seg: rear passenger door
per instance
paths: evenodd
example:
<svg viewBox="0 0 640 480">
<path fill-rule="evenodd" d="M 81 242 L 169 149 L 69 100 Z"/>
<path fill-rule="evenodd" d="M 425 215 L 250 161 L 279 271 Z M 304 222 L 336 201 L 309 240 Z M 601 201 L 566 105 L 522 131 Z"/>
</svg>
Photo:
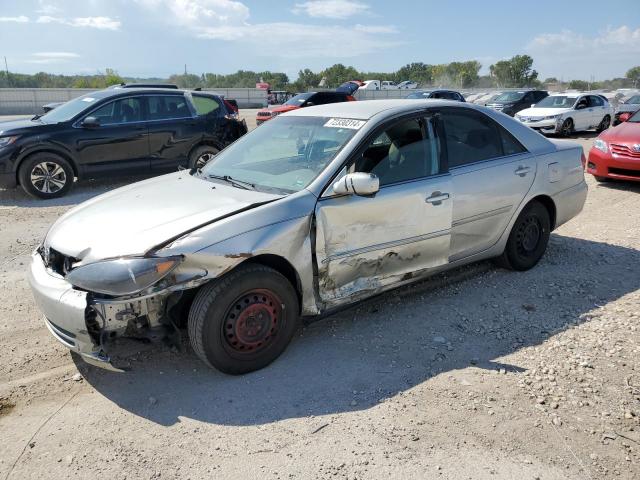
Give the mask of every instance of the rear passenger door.
<svg viewBox="0 0 640 480">
<path fill-rule="evenodd" d="M 589 109 L 591 112 L 591 126 L 595 127 L 599 125 L 603 119 L 606 113 L 605 102 L 601 97 L 595 95 L 591 95 L 588 97 L 589 105 Z"/>
<path fill-rule="evenodd" d="M 486 250 L 497 242 L 531 186 L 536 173 L 536 163 L 534 158 L 514 137 L 495 121 L 477 110 L 457 108 L 442 108 L 441 119 L 445 137 L 444 146 L 451 176 L 453 205 L 450 261 L 455 261 Z"/>
<path fill-rule="evenodd" d="M 184 94 L 167 94 L 146 95 L 148 106 L 148 120 L 150 163 L 152 172 L 174 170 L 179 165 L 187 167 L 188 156 L 196 138 L 201 132 L 191 107 Z"/>
</svg>

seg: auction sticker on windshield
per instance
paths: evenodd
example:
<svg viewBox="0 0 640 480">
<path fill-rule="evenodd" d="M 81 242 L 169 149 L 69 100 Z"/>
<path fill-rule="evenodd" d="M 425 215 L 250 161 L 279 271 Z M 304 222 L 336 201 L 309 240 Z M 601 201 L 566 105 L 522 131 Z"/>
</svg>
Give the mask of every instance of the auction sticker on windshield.
<svg viewBox="0 0 640 480">
<path fill-rule="evenodd" d="M 357 130 L 361 128 L 366 122 L 361 120 L 348 119 L 340 118 L 330 118 L 324 125 L 324 127 L 340 128 L 344 128 Z"/>
</svg>

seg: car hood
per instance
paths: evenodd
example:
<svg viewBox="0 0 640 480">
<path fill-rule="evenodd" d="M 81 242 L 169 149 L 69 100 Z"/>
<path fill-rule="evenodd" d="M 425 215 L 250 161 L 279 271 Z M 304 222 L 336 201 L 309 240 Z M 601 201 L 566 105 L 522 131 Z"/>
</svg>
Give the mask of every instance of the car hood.
<svg viewBox="0 0 640 480">
<path fill-rule="evenodd" d="M 607 130 L 601 134 L 601 138 L 602 138 L 609 142 L 628 146 L 632 147 L 633 145 L 640 144 L 640 123 L 630 122 L 624 122 L 613 128 Z"/>
<path fill-rule="evenodd" d="M 519 116 L 541 117 L 562 114 L 567 112 L 571 110 L 570 108 L 529 108 L 519 111 L 518 113 Z"/>
<path fill-rule="evenodd" d="M 618 107 L 618 112 L 634 112 L 638 110 L 640 110 L 640 104 L 620 104 Z"/>
<path fill-rule="evenodd" d="M 88 263 L 102 259 L 130 255 L 141 255 L 158 246 L 187 232 L 225 217 L 277 199 L 283 196 L 236 188 L 225 184 L 206 181 L 191 175 L 185 170 L 130 185 L 99 196 L 74 208 L 61 217 L 50 229 L 45 240 L 45 246 Z"/>
<path fill-rule="evenodd" d="M 46 126 L 46 124 L 37 121 L 33 121 L 30 119 L 26 119 L 24 120 L 17 120 L 5 122 L 0 122 L 0 135 L 17 134 L 27 130 L 32 130 L 36 128 L 42 128 Z"/>
</svg>

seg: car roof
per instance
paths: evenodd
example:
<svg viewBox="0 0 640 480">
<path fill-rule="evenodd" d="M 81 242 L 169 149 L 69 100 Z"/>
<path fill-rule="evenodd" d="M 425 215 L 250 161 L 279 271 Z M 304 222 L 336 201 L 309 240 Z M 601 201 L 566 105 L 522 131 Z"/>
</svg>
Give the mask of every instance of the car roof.
<svg viewBox="0 0 640 480">
<path fill-rule="evenodd" d="M 462 108 L 477 108 L 474 105 L 450 100 L 444 100 L 426 99 L 422 100 L 400 99 L 391 99 L 387 100 L 369 100 L 354 102 L 345 102 L 328 104 L 310 107 L 291 111 L 282 115 L 293 116 L 332 117 L 345 118 L 349 118 L 363 120 L 368 120 L 377 115 L 383 113 L 393 114 L 398 113 L 408 112 L 429 106 L 452 106 Z"/>
<path fill-rule="evenodd" d="M 90 97 L 102 99 L 107 98 L 123 96 L 129 96 L 133 94 L 156 94 L 160 93 L 164 95 L 183 95 L 187 90 L 182 90 L 170 88 L 159 88 L 137 87 L 135 88 L 124 88 L 100 90 L 83 95 L 83 97 Z M 190 93 L 197 95 L 210 95 L 219 97 L 220 95 L 214 92 L 198 91 L 187 91 Z"/>
</svg>

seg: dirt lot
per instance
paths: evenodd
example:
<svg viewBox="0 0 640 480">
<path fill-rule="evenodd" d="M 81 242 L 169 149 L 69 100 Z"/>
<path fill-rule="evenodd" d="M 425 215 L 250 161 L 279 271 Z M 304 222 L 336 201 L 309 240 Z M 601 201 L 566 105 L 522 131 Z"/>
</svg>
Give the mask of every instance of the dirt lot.
<svg viewBox="0 0 640 480">
<path fill-rule="evenodd" d="M 285 478 L 502 479 L 638 479 L 640 472 L 640 185 L 616 183 L 598 185 L 589 177 L 590 191 L 584 213 L 553 233 L 548 252 L 538 267 L 526 273 L 507 272 L 484 262 L 387 294 L 302 329 L 284 356 L 263 371 L 240 377 L 229 377 L 203 367 L 185 342 L 181 352 L 163 346 L 141 347 L 130 359 L 132 371 L 116 375 L 79 364 L 47 333 L 24 278 L 30 250 L 36 247 L 51 223 L 72 205 L 123 184 L 119 182 L 81 183 L 63 200 L 43 202 L 29 199 L 19 191 L 0 192 L 0 479 L 53 478 Z M 586 147 L 593 138 L 582 138 Z"/>
</svg>

